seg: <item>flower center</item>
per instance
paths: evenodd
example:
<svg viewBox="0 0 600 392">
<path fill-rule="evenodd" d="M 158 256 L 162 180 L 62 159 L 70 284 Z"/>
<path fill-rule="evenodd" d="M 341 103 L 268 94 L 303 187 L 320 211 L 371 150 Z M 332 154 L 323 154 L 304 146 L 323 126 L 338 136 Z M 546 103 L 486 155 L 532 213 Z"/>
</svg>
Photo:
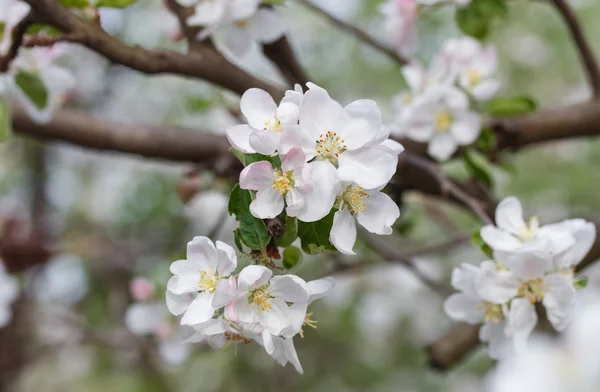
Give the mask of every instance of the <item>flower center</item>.
<svg viewBox="0 0 600 392">
<path fill-rule="evenodd" d="M 435 118 L 435 127 L 438 133 L 444 133 L 448 131 L 452 125 L 453 121 L 453 119 L 450 113 L 446 110 L 441 110 L 443 111 L 438 112 Z"/>
<path fill-rule="evenodd" d="M 279 169 L 274 172 L 274 181 L 272 185 L 272 188 L 277 190 L 281 195 L 285 195 L 294 185 L 294 182 L 292 178 L 293 171 L 289 171 L 284 173 Z"/>
<path fill-rule="evenodd" d="M 312 328 L 315 329 L 317 328 L 317 321 L 312 319 L 311 318 L 313 313 L 311 312 L 312 313 L 307 313 L 303 322 L 302 327 L 307 326 Z M 301 328 L 299 333 L 302 339 L 303 337 L 304 339 L 304 332 L 303 328 Z"/>
<path fill-rule="evenodd" d="M 518 294 L 520 296 L 528 299 L 530 303 L 534 304 L 535 303 L 542 300 L 545 294 L 544 289 L 543 282 L 542 278 L 537 278 L 523 283 L 520 288 Z"/>
<path fill-rule="evenodd" d="M 266 121 L 265 122 L 265 129 L 271 131 L 277 132 L 281 132 L 283 131 L 283 127 L 280 121 L 277 117 L 278 116 L 273 116 L 273 118 Z"/>
<path fill-rule="evenodd" d="M 529 222 L 525 224 L 525 225 L 521 231 L 518 236 L 522 243 L 523 242 L 527 242 L 535 238 L 539 227 L 539 224 L 537 218 L 535 216 L 531 218 Z"/>
<path fill-rule="evenodd" d="M 316 151 L 318 155 L 317 158 L 319 160 L 329 160 L 332 164 L 337 165 L 337 159 L 339 158 L 339 154 L 343 153 L 347 148 L 343 139 L 334 132 L 328 130 L 325 134 L 321 134 L 318 141 L 316 143 Z"/>
<path fill-rule="evenodd" d="M 484 322 L 490 322 L 496 324 L 500 322 L 504 317 L 501 305 L 491 303 L 486 301 L 484 307 L 485 305 L 484 318 Z"/>
<path fill-rule="evenodd" d="M 266 288 L 260 288 L 253 290 L 248 298 L 249 302 L 254 305 L 255 308 L 259 308 L 262 311 L 269 312 L 272 308 L 271 298 L 270 292 L 266 291 Z"/>
<path fill-rule="evenodd" d="M 471 70 L 469 73 L 468 77 L 468 81 L 471 86 L 474 86 L 480 83 L 482 79 L 482 76 L 480 72 L 476 70 Z"/>
<path fill-rule="evenodd" d="M 205 291 L 211 293 L 215 291 L 218 280 L 213 270 L 204 270 L 200 272 L 200 276 L 198 286 L 201 291 Z"/>
<path fill-rule="evenodd" d="M 250 340 L 244 336 L 226 331 L 225 333 L 224 331 L 224 335 L 227 341 L 232 342 L 242 342 L 245 344 L 249 344 Z"/>
<path fill-rule="evenodd" d="M 342 197 L 343 202 L 347 204 L 350 208 L 354 214 L 365 211 L 367 207 L 365 201 L 370 195 L 359 186 L 354 187 L 345 191 Z"/>
<path fill-rule="evenodd" d="M 238 27 L 243 28 L 247 28 L 249 25 L 249 20 L 247 19 L 243 19 L 235 22 L 235 25 Z"/>
</svg>

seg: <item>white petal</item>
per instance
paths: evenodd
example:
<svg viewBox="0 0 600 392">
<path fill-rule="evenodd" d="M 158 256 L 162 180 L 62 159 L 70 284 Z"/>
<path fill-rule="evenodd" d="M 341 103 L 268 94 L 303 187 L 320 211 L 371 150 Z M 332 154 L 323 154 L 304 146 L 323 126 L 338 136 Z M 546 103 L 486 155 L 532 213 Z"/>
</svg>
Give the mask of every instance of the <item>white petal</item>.
<svg viewBox="0 0 600 392">
<path fill-rule="evenodd" d="M 481 341 L 490 343 L 488 347 L 490 357 L 496 359 L 503 359 L 512 355 L 513 349 L 513 345 L 505 333 L 505 323 L 504 320 L 499 323 L 486 323 L 480 328 L 479 335 Z"/>
<path fill-rule="evenodd" d="M 261 2 L 260 0 L 230 0 L 229 10 L 231 18 L 236 21 L 240 20 L 244 20 L 252 16 L 257 10 Z"/>
<path fill-rule="evenodd" d="M 387 195 L 381 192 L 374 192 L 365 200 L 366 204 L 366 207 L 364 211 L 360 212 L 356 215 L 358 223 L 370 232 L 381 235 L 388 235 L 392 234 L 392 227 L 395 222 L 400 216 L 400 210 L 394 201 Z"/>
<path fill-rule="evenodd" d="M 257 130 L 246 124 L 242 124 L 240 125 L 236 125 L 227 129 L 226 131 L 228 140 L 233 147 L 238 150 L 244 153 L 249 154 L 253 154 L 257 152 L 251 147 L 249 142 L 251 134 Z"/>
<path fill-rule="evenodd" d="M 168 280 L 167 287 L 168 291 L 176 295 L 181 295 L 193 293 L 199 291 L 198 283 L 199 281 L 199 272 L 191 273 L 173 276 Z"/>
<path fill-rule="evenodd" d="M 284 159 L 283 159 L 281 168 L 283 172 L 294 171 L 301 171 L 304 167 L 306 163 L 306 156 L 302 150 L 302 149 L 298 147 L 294 147 L 287 152 Z"/>
<path fill-rule="evenodd" d="M 150 334 L 157 328 L 159 324 L 165 321 L 165 306 L 161 303 L 135 303 L 128 307 L 125 316 L 125 325 L 132 333 L 140 335 Z"/>
<path fill-rule="evenodd" d="M 323 89 L 310 89 L 305 95 L 300 111 L 300 126 L 306 130 L 313 141 L 319 140 L 320 135 L 325 133 L 329 130 L 337 132 L 337 129 L 341 127 L 341 121 L 344 115 L 344 110 L 339 103 L 330 98 L 327 92 Z"/>
<path fill-rule="evenodd" d="M 299 120 L 299 109 L 300 109 L 299 105 L 291 102 L 286 102 L 284 98 L 277 109 L 277 117 L 285 129 L 286 127 L 297 124 Z"/>
<path fill-rule="evenodd" d="M 553 262 L 552 257 L 548 253 L 536 251 L 526 251 L 517 253 L 509 257 L 505 262 L 505 264 L 513 274 L 523 281 L 527 281 L 541 277 L 553 267 Z"/>
<path fill-rule="evenodd" d="M 282 212 L 284 207 L 284 201 L 282 196 L 276 189 L 269 187 L 258 191 L 255 198 L 250 205 L 250 212 L 256 217 L 262 219 L 274 218 Z"/>
<path fill-rule="evenodd" d="M 226 3 L 222 1 L 202 1 L 195 6 L 195 13 L 187 19 L 187 23 L 191 26 L 206 26 L 214 24 L 220 22 L 224 15 L 225 11 Z"/>
<path fill-rule="evenodd" d="M 520 201 L 515 197 L 507 197 L 498 204 L 496 211 L 496 223 L 499 228 L 515 235 L 519 235 L 526 226 L 523 217 L 523 210 Z"/>
<path fill-rule="evenodd" d="M 225 45 L 231 52 L 235 57 L 240 58 L 244 57 L 249 51 L 252 45 L 253 41 L 251 36 L 246 28 L 242 28 L 235 25 L 231 25 L 228 29 L 225 38 Z M 256 129 L 264 129 L 264 122 L 263 125 Z"/>
<path fill-rule="evenodd" d="M 313 222 L 319 220 L 328 215 L 331 210 L 336 199 L 339 186 L 339 181 L 337 177 L 337 169 L 328 161 L 316 161 L 309 164 L 312 168 L 313 188 L 307 197 L 304 209 L 296 216 L 300 221 L 307 222 Z"/>
<path fill-rule="evenodd" d="M 233 302 L 225 308 L 225 316 L 230 320 L 235 323 L 243 323 L 248 325 L 252 325 L 260 322 L 259 318 L 259 314 L 260 310 L 256 310 L 254 306 L 248 300 L 248 293 L 243 294 L 245 295 L 239 297 Z M 233 309 L 233 312 L 230 310 Z"/>
<path fill-rule="evenodd" d="M 287 205 L 286 212 L 288 216 L 293 217 L 297 216 L 304 208 L 306 204 L 306 197 L 304 193 L 300 192 L 297 188 L 292 188 L 286 195 L 286 203 Z"/>
<path fill-rule="evenodd" d="M 374 101 L 364 99 L 355 101 L 344 107 L 345 116 L 346 118 L 342 128 L 338 132 L 343 139 L 349 150 L 353 150 L 364 146 L 376 137 L 382 124 L 382 115 L 377 105 Z"/>
<path fill-rule="evenodd" d="M 217 264 L 219 259 L 217 251 L 212 241 L 208 237 L 200 236 L 195 236 L 187 245 L 187 256 L 188 260 L 199 263 L 202 269 L 213 270 L 214 272 L 217 268 Z"/>
<path fill-rule="evenodd" d="M 534 305 L 524 298 L 517 298 L 512 301 L 510 305 L 510 309 L 507 315 L 507 323 L 505 332 L 508 337 L 512 338 L 516 349 L 519 350 L 523 349 L 529 336 L 537 324 L 537 316 Z"/>
<path fill-rule="evenodd" d="M 294 367 L 299 374 L 303 374 L 303 370 L 301 365 L 295 348 L 292 339 L 284 339 L 283 344 L 284 352 L 287 359 Z"/>
<path fill-rule="evenodd" d="M 558 265 L 561 267 L 570 267 L 579 264 L 588 253 L 595 241 L 596 235 L 596 228 L 594 224 L 589 222 L 584 222 L 582 226 L 576 231 L 572 233 L 576 243 L 570 248 L 559 256 L 558 257 Z"/>
<path fill-rule="evenodd" d="M 403 145 L 391 139 L 386 139 L 388 140 L 384 140 L 380 145 L 389 149 L 396 155 L 398 155 L 404 151 L 405 149 Z"/>
<path fill-rule="evenodd" d="M 249 143 L 252 148 L 259 153 L 266 155 L 272 155 L 275 151 L 280 149 L 281 142 L 281 138 L 282 134 L 278 132 L 266 130 L 258 130 L 250 135 Z"/>
<path fill-rule="evenodd" d="M 453 287 L 473 297 L 477 296 L 475 284 L 479 270 L 476 266 L 470 264 L 464 263 L 461 266 L 454 268 L 452 272 L 451 283 Z"/>
<path fill-rule="evenodd" d="M 458 145 L 469 145 L 475 142 L 480 133 L 481 127 L 481 118 L 479 114 L 472 112 L 465 112 L 456 116 L 450 129 L 452 136 Z"/>
<path fill-rule="evenodd" d="M 242 96 L 240 104 L 240 108 L 242 112 L 247 119 L 249 124 L 254 128 L 260 130 L 265 129 L 265 123 L 273 120 L 277 107 L 276 103 L 270 95 L 263 90 L 256 88 L 251 88 L 245 92 Z"/>
<path fill-rule="evenodd" d="M 273 336 L 266 329 L 264 330 L 263 330 L 261 334 L 263 345 L 265 349 L 266 352 L 271 355 L 274 352 L 275 348 L 273 341 Z"/>
<path fill-rule="evenodd" d="M 219 309 L 230 304 L 235 298 L 238 293 L 236 279 L 233 275 L 229 278 L 220 280 L 217 285 L 215 290 L 214 297 L 212 303 L 212 307 L 215 309 Z"/>
<path fill-rule="evenodd" d="M 543 282 L 543 286 L 546 293 L 542 302 L 546 309 L 547 317 L 557 331 L 563 331 L 571 321 L 575 307 L 576 293 L 574 288 L 567 277 L 557 274 L 552 274 L 544 277 Z"/>
<path fill-rule="evenodd" d="M 353 249 L 356 239 L 357 233 L 354 219 L 348 210 L 344 209 L 336 212 L 334 216 L 333 224 L 329 238 L 332 244 L 341 252 L 345 254 L 351 255 L 355 254 Z"/>
<path fill-rule="evenodd" d="M 306 161 L 309 161 L 316 156 L 316 140 L 311 137 L 307 130 L 297 125 L 287 125 L 282 132 L 280 152 L 283 154 L 287 154 L 293 147 L 300 147 L 306 155 Z"/>
<path fill-rule="evenodd" d="M 173 315 L 178 316 L 182 314 L 186 311 L 193 299 L 193 295 L 188 293 L 181 295 L 177 295 L 167 289 L 166 294 L 166 304 L 168 309 Z"/>
<path fill-rule="evenodd" d="M 478 295 L 486 301 L 496 304 L 502 304 L 509 301 L 518 294 L 521 283 L 515 275 L 509 271 L 503 270 L 498 270 L 493 261 L 485 261 L 481 263 L 480 270 L 475 284 Z"/>
<path fill-rule="evenodd" d="M 237 256 L 235 250 L 229 245 L 225 243 L 220 241 L 216 241 L 216 246 L 218 254 L 219 262 L 218 260 L 217 272 L 221 277 L 230 275 L 234 271 L 237 266 Z"/>
<path fill-rule="evenodd" d="M 251 265 L 244 268 L 240 273 L 238 277 L 238 287 L 240 291 L 250 291 L 262 286 L 270 279 L 272 275 L 272 271 L 265 267 L 255 265 Z"/>
<path fill-rule="evenodd" d="M 249 21 L 249 25 L 248 28 L 253 37 L 260 42 L 265 43 L 271 43 L 283 36 L 286 29 L 286 26 L 281 15 L 280 15 L 274 10 L 266 8 L 260 8 Z"/>
<path fill-rule="evenodd" d="M 521 247 L 521 242 L 515 237 L 510 234 L 491 225 L 487 225 L 480 230 L 480 234 L 484 242 L 494 250 L 511 251 L 515 251 L 520 245 Z"/>
<path fill-rule="evenodd" d="M 273 297 L 280 298 L 289 303 L 298 303 L 307 302 L 309 297 L 307 290 L 306 282 L 294 275 L 285 275 L 281 276 L 276 276 L 272 277 L 269 287 L 269 291 Z"/>
<path fill-rule="evenodd" d="M 240 185 L 240 188 L 244 189 L 255 190 L 257 191 L 271 186 L 274 182 L 274 169 L 269 161 L 260 161 L 252 163 L 242 170 L 239 181 Z"/>
<path fill-rule="evenodd" d="M 475 297 L 462 293 L 457 293 L 450 296 L 444 303 L 444 311 L 449 317 L 455 320 L 465 322 L 471 324 L 478 324 L 484 321 L 483 320 L 485 305 L 481 298 Z"/>
<path fill-rule="evenodd" d="M 290 311 L 288 306 L 285 301 L 279 298 L 272 298 L 271 303 L 272 307 L 267 311 L 258 311 L 258 316 L 267 331 L 274 335 L 279 335 L 290 323 Z"/>
<path fill-rule="evenodd" d="M 490 99 L 500 90 L 501 84 L 499 80 L 493 79 L 487 79 L 472 87 L 470 91 L 474 98 L 478 100 L 485 101 Z"/>
<path fill-rule="evenodd" d="M 338 178 L 343 181 L 352 181 L 366 189 L 373 189 L 386 184 L 396 172 L 397 166 L 397 156 L 385 147 L 377 146 L 373 147 L 367 147 L 354 151 L 347 151 L 341 154 L 338 161 Z"/>
<path fill-rule="evenodd" d="M 215 309 L 212 305 L 214 293 L 201 292 L 192 302 L 183 316 L 181 320 L 181 325 L 192 325 L 204 323 L 213 317 Z"/>
<path fill-rule="evenodd" d="M 439 161 L 444 161 L 448 160 L 457 149 L 457 144 L 453 137 L 447 133 L 442 134 L 436 134 L 430 141 L 428 145 L 428 154 L 432 157 Z"/>
<path fill-rule="evenodd" d="M 307 290 L 309 294 L 309 300 L 308 304 L 310 304 L 314 301 L 323 297 L 330 291 L 332 290 L 335 284 L 335 279 L 332 277 L 326 277 L 321 279 L 311 281 L 307 283 Z"/>
</svg>

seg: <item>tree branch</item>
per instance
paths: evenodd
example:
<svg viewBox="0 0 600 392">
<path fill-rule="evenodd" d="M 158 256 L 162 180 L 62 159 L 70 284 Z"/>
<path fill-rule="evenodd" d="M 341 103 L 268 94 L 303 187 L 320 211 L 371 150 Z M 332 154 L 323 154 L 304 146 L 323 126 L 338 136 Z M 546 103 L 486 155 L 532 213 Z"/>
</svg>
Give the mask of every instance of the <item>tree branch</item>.
<svg viewBox="0 0 600 392">
<path fill-rule="evenodd" d="M 313 3 L 311 0 L 298 0 L 298 1 L 314 11 L 323 16 L 339 28 L 355 36 L 359 40 L 379 51 L 401 65 L 405 65 L 408 61 L 397 53 L 394 49 L 383 44 L 366 32 L 330 14 L 326 11 Z"/>
<path fill-rule="evenodd" d="M 33 21 L 32 14 L 30 11 L 13 29 L 11 36 L 11 44 L 5 56 L 0 56 L 0 73 L 7 72 L 12 61 L 17 55 L 27 29 Z"/>
<path fill-rule="evenodd" d="M 584 35 L 581 27 L 575 15 L 565 0 L 552 0 L 555 6 L 565 21 L 572 37 L 578 49 L 579 53 L 587 74 L 588 79 L 592 88 L 594 98 L 600 97 L 600 69 L 596 60 L 595 56 Z"/>
<path fill-rule="evenodd" d="M 302 67 L 299 63 L 290 44 L 288 39 L 285 36 L 270 44 L 263 45 L 263 52 L 278 68 L 290 86 L 293 86 L 297 83 L 305 86 L 310 80 Z"/>
</svg>

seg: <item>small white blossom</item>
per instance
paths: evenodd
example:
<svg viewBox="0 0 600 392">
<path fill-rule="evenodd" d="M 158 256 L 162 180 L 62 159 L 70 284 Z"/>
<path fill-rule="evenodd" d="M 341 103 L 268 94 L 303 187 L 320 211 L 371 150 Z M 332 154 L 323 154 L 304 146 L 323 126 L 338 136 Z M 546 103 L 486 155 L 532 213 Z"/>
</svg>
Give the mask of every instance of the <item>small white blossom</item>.
<svg viewBox="0 0 600 392">
<path fill-rule="evenodd" d="M 403 54 L 411 54 L 416 48 L 418 40 L 414 26 L 418 16 L 417 0 L 388 0 L 387 2 L 381 3 L 378 7 L 379 12 L 384 16 L 384 29 L 387 39 L 393 47 Z"/>
</svg>

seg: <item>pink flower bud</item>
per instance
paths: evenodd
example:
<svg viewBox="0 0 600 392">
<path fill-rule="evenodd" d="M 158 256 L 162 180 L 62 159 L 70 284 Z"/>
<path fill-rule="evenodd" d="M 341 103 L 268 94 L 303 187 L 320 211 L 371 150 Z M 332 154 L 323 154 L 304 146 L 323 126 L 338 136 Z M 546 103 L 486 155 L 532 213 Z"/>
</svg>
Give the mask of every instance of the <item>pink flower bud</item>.
<svg viewBox="0 0 600 392">
<path fill-rule="evenodd" d="M 144 301 L 148 300 L 152 298 L 155 292 L 155 285 L 150 281 L 146 278 L 142 277 L 135 277 L 130 283 L 129 289 L 132 296 L 136 301 Z"/>
</svg>

